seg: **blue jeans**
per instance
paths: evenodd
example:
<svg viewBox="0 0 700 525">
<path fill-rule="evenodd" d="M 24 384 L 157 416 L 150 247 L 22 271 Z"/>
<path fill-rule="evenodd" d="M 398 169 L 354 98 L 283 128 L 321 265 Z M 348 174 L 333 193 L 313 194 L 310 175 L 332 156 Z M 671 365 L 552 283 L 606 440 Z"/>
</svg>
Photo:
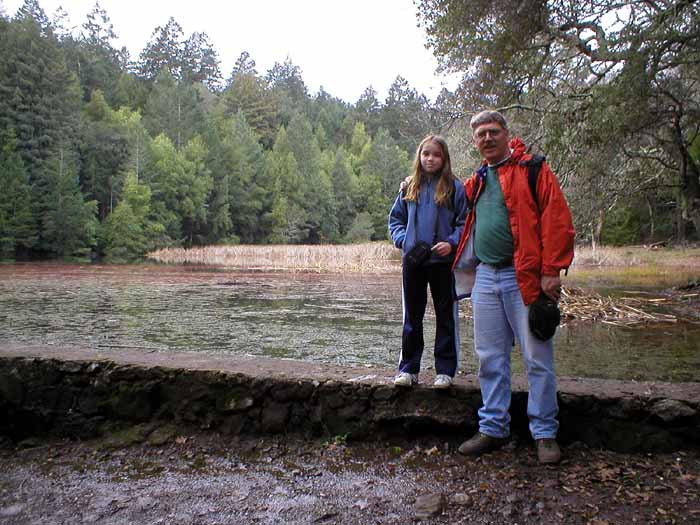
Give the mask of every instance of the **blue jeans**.
<svg viewBox="0 0 700 525">
<path fill-rule="evenodd" d="M 482 263 L 476 269 L 476 279 L 471 298 L 473 307 L 475 351 L 479 360 L 479 379 L 483 404 L 478 413 L 480 420 L 480 432 L 493 437 L 507 437 L 510 433 L 511 371 L 511 353 L 514 340 L 518 340 L 522 353 L 529 386 L 527 410 L 530 431 L 534 439 L 555 438 L 558 428 L 557 415 L 558 411 L 552 340 L 543 343 L 531 334 L 528 324 L 528 307 L 524 304 L 516 279 L 513 266 L 500 269 Z"/>
</svg>

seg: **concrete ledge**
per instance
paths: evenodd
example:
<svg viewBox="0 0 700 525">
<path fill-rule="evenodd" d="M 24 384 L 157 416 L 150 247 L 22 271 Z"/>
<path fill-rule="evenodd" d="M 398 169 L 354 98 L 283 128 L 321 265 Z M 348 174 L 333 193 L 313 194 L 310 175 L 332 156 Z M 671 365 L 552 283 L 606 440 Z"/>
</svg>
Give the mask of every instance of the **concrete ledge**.
<svg viewBox="0 0 700 525">
<path fill-rule="evenodd" d="M 314 435 L 344 436 L 351 439 L 370 439 L 389 434 L 428 433 L 448 433 L 457 440 L 467 437 L 477 428 L 477 411 L 482 401 L 475 376 L 460 376 L 450 391 L 437 391 L 427 386 L 404 390 L 393 387 L 394 370 L 370 368 L 350 368 L 256 357 L 219 357 L 197 353 L 145 353 L 136 350 L 98 351 L 87 348 L 68 348 L 0 345 L 0 434 L 18 440 L 38 434 L 90 439 L 117 425 L 172 423 L 229 433 L 302 433 Z M 700 447 L 700 383 L 655 383 L 563 378 L 559 379 L 560 439 L 564 444 L 580 440 L 590 446 L 623 451 L 664 451 Z M 524 379 L 516 377 L 513 382 L 513 433 L 527 435 L 526 401 L 527 391 Z"/>
</svg>

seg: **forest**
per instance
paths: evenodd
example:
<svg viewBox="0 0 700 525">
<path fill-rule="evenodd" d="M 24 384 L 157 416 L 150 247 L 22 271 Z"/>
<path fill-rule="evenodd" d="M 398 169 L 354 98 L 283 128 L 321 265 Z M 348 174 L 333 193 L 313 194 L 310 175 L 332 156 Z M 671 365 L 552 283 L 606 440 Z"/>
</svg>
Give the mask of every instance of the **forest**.
<svg viewBox="0 0 700 525">
<path fill-rule="evenodd" d="M 695 2 L 586 2 L 582 8 L 571 2 L 523 0 L 514 11 L 508 1 L 423 0 L 416 3 L 417 17 L 443 70 L 462 73 L 462 82 L 453 93 L 445 89 L 432 101 L 398 75 L 382 102 L 371 85 L 355 103 L 343 101 L 322 89 L 310 94 L 301 69 L 286 57 L 265 72 L 257 71 L 254 57 L 242 49 L 231 72 L 221 72 L 219 55 L 204 32 L 186 35 L 173 17 L 155 30 L 137 58 L 113 46 L 117 36 L 106 11 L 97 4 L 76 31 L 65 30 L 60 10 L 50 21 L 37 0 L 26 0 L 16 14 L 0 13 L 0 252 L 0 258 L 102 258 L 109 262 L 131 262 L 158 248 L 229 244 L 311 244 L 360 242 L 387 239 L 387 215 L 401 179 L 409 173 L 416 144 L 429 132 L 447 137 L 456 174 L 464 179 L 479 162 L 471 143 L 468 121 L 474 112 L 487 107 L 502 109 L 518 134 L 549 158 L 571 205 L 580 243 L 623 245 L 662 242 L 685 243 L 700 240 L 700 9 Z"/>
</svg>

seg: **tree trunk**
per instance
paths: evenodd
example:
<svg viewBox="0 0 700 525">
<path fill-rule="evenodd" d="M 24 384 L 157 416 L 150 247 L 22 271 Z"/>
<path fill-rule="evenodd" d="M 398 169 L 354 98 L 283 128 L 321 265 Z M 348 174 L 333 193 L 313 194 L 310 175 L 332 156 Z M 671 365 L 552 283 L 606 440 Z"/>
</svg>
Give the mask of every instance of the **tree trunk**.
<svg viewBox="0 0 700 525">
<path fill-rule="evenodd" d="M 675 133 L 674 140 L 675 145 L 679 154 L 679 169 L 680 187 L 678 204 L 680 208 L 678 230 L 680 235 L 682 231 L 682 239 L 678 238 L 681 242 L 685 242 L 685 221 L 692 221 L 696 235 L 700 239 L 700 167 L 693 158 L 684 139 L 679 121 L 680 115 L 675 119 L 674 126 Z"/>
<path fill-rule="evenodd" d="M 679 189 L 678 193 L 676 211 L 676 239 L 677 243 L 682 245 L 685 244 L 686 239 L 685 235 L 684 198 L 683 190 Z"/>
<path fill-rule="evenodd" d="M 645 193 L 645 200 L 648 208 L 650 229 L 649 232 L 649 237 L 648 242 L 652 243 L 656 240 L 654 239 L 655 233 L 654 210 L 651 200 L 648 194 L 649 193 Z"/>
<path fill-rule="evenodd" d="M 604 225 L 605 213 L 605 209 L 601 207 L 598 211 L 597 219 L 592 232 L 592 248 L 594 252 L 598 246 L 602 246 L 601 238 Z"/>
</svg>

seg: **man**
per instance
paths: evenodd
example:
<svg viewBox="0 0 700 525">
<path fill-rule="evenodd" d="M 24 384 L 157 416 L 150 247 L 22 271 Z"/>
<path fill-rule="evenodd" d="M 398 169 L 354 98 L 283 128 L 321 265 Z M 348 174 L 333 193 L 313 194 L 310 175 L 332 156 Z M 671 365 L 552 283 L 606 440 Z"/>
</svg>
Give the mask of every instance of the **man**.
<svg viewBox="0 0 700 525">
<path fill-rule="evenodd" d="M 545 465 L 560 462 L 561 453 L 556 440 L 558 411 L 552 340 L 541 341 L 531 333 L 528 323 L 528 308 L 542 293 L 557 302 L 561 291 L 560 271 L 568 269 L 573 259 L 574 231 L 570 211 L 556 179 L 548 165 L 543 162 L 536 183 L 536 199 L 529 184 L 527 161 L 531 158 L 520 138 L 510 139 L 506 119 L 497 111 L 483 111 L 473 117 L 470 123 L 474 142 L 484 160 L 483 164 L 465 183 L 466 196 L 471 207 L 456 253 L 455 272 L 460 273 L 460 258 L 469 244 L 477 260 L 471 293 L 474 319 L 474 344 L 479 363 L 479 378 L 483 404 L 479 412 L 479 432 L 459 447 L 459 453 L 475 456 L 502 447 L 510 436 L 511 366 L 511 350 L 516 339 L 522 351 L 529 387 L 527 411 L 530 431 L 536 442 L 539 461 Z"/>
</svg>

